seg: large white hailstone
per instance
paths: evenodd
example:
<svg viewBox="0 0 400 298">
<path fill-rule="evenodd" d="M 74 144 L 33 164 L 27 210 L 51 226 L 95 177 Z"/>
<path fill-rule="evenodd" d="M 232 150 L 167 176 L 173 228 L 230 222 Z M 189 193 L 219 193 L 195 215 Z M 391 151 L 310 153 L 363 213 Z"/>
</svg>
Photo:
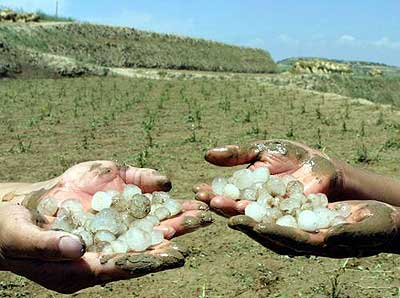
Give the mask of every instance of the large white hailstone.
<svg viewBox="0 0 400 298">
<path fill-rule="evenodd" d="M 254 219 L 255 221 L 260 222 L 267 212 L 266 208 L 261 206 L 256 202 L 251 202 L 246 206 L 245 211 L 245 215 L 246 215 Z"/>
<path fill-rule="evenodd" d="M 97 192 L 93 195 L 91 204 L 91 208 L 96 211 L 100 211 L 107 208 L 111 208 L 110 207 L 112 203 L 112 196 L 107 192 L 103 192 L 99 191 L 101 192 Z"/>
<path fill-rule="evenodd" d="M 58 207 L 58 203 L 56 199 L 52 197 L 48 197 L 40 201 L 37 207 L 37 211 L 38 211 L 40 215 L 45 216 L 54 216 L 57 211 Z"/>
<path fill-rule="evenodd" d="M 153 215 L 148 215 L 145 219 L 152 223 L 154 227 L 155 226 L 158 225 L 160 222 L 159 218 L 157 216 Z"/>
<path fill-rule="evenodd" d="M 75 199 L 71 198 L 73 199 L 68 199 L 62 202 L 60 206 L 60 208 L 62 208 L 66 210 L 71 213 L 79 213 L 84 211 L 83 207 L 81 203 L 78 199 Z"/>
<path fill-rule="evenodd" d="M 286 187 L 289 183 L 289 182 L 294 181 L 296 181 L 296 178 L 294 176 L 290 175 L 287 175 L 280 177 L 281 181 L 285 184 Z"/>
<path fill-rule="evenodd" d="M 164 204 L 166 201 L 171 200 L 171 195 L 166 192 L 157 191 L 152 193 L 151 202 L 153 204 Z"/>
<path fill-rule="evenodd" d="M 153 230 L 151 233 L 151 245 L 154 246 L 159 244 L 163 242 L 164 240 L 164 236 L 162 231 L 157 230 Z"/>
<path fill-rule="evenodd" d="M 274 176 L 271 176 L 269 180 L 266 184 L 266 189 L 274 196 L 281 196 L 285 195 L 286 191 L 286 186 L 284 182 L 278 177 Z"/>
<path fill-rule="evenodd" d="M 123 197 L 126 199 L 129 199 L 138 194 L 142 194 L 142 190 L 137 186 L 132 184 L 127 184 L 124 189 L 123 193 Z"/>
<path fill-rule="evenodd" d="M 264 207 L 270 207 L 273 198 L 266 190 L 262 189 L 258 190 L 257 203 Z"/>
<path fill-rule="evenodd" d="M 137 220 L 133 222 L 131 226 L 134 227 L 141 229 L 146 232 L 150 233 L 153 229 L 154 226 L 152 222 L 152 221 L 146 219 L 148 218 L 142 218 L 144 219 Z"/>
<path fill-rule="evenodd" d="M 71 214 L 71 217 L 70 215 L 73 224 L 76 226 L 84 227 L 91 218 L 91 217 L 87 215 L 91 213 L 85 213 L 82 209 L 82 211 Z"/>
<path fill-rule="evenodd" d="M 253 174 L 251 170 L 247 169 L 243 169 L 235 172 L 234 173 L 232 178 L 233 178 L 235 182 L 235 186 L 241 190 L 248 188 L 250 188 L 253 183 Z"/>
<path fill-rule="evenodd" d="M 103 230 L 108 231 L 115 235 L 121 232 L 121 223 L 119 219 L 119 214 L 115 210 L 108 208 L 109 209 L 104 209 L 100 212 L 91 220 L 90 225 L 90 229 L 94 234 L 98 231 Z"/>
<path fill-rule="evenodd" d="M 155 210 L 153 215 L 154 215 L 161 221 L 169 217 L 170 217 L 170 213 L 168 209 L 165 207 L 160 207 Z"/>
<path fill-rule="evenodd" d="M 297 225 L 296 219 L 293 216 L 289 215 L 285 215 L 276 220 L 276 224 L 282 226 L 295 228 L 299 227 Z"/>
<path fill-rule="evenodd" d="M 352 210 L 351 205 L 347 203 L 339 203 L 335 205 L 334 210 L 336 211 L 337 215 L 342 217 L 346 218 L 351 215 Z"/>
<path fill-rule="evenodd" d="M 227 184 L 224 188 L 223 190 L 223 194 L 222 195 L 227 198 L 235 199 L 239 199 L 240 195 L 240 191 L 235 185 L 231 184 Z"/>
<path fill-rule="evenodd" d="M 292 214 L 295 210 L 300 208 L 301 206 L 301 201 L 297 198 L 289 197 L 291 198 L 284 199 L 280 201 L 279 208 L 280 210 L 285 211 L 288 213 Z"/>
<path fill-rule="evenodd" d="M 120 196 L 120 193 L 118 191 L 112 190 L 108 190 L 107 192 L 112 198 Z"/>
<path fill-rule="evenodd" d="M 266 217 L 267 217 L 273 220 L 274 221 L 275 221 L 284 215 L 282 213 L 278 208 L 266 208 Z"/>
<path fill-rule="evenodd" d="M 85 243 L 86 247 L 88 247 L 92 246 L 94 242 L 93 237 L 93 235 L 82 227 L 78 227 L 78 228 L 72 231 L 71 233 L 80 237 L 83 241 Z"/>
<path fill-rule="evenodd" d="M 333 227 L 339 225 L 348 223 L 346 219 L 344 217 L 340 216 L 337 216 L 332 220 L 331 225 Z"/>
<path fill-rule="evenodd" d="M 105 246 L 104 246 L 102 250 L 102 253 L 106 255 L 109 254 L 113 254 L 114 252 L 111 245 L 110 244 Z"/>
<path fill-rule="evenodd" d="M 330 227 L 333 220 L 336 216 L 336 213 L 333 211 L 327 208 L 317 208 L 312 211 L 317 215 L 318 219 L 318 225 L 317 229 L 325 229 Z"/>
<path fill-rule="evenodd" d="M 127 241 L 118 240 L 114 240 L 116 241 L 112 241 L 111 244 L 110 244 L 114 253 L 126 253 L 128 250 L 128 246 L 126 242 Z"/>
<path fill-rule="evenodd" d="M 173 199 L 168 199 L 163 206 L 169 210 L 170 216 L 174 216 L 178 214 L 182 211 L 182 205 L 177 201 Z"/>
<path fill-rule="evenodd" d="M 223 193 L 223 191 L 227 183 L 227 181 L 225 178 L 221 177 L 215 177 L 213 180 L 211 185 L 212 187 L 213 192 L 217 195 L 222 195 Z"/>
<path fill-rule="evenodd" d="M 298 223 L 298 228 L 299 228 L 305 231 L 312 232 L 316 231 L 318 228 L 318 217 L 313 211 L 307 210 L 303 210 L 305 211 L 300 212 L 297 219 Z"/>
<path fill-rule="evenodd" d="M 240 198 L 241 199 L 245 200 L 256 201 L 257 197 L 257 195 L 256 197 L 257 191 L 255 189 L 251 189 L 249 188 L 241 191 Z"/>
<path fill-rule="evenodd" d="M 94 237 L 94 241 L 97 243 L 101 242 L 105 242 L 110 243 L 116 239 L 115 235 L 108 231 L 100 230 L 102 231 L 97 231 Z"/>
<path fill-rule="evenodd" d="M 321 193 L 317 193 L 319 194 L 310 194 L 307 196 L 307 200 L 310 201 L 314 209 L 318 208 L 327 207 L 328 205 L 328 199 L 326 195 Z"/>
<path fill-rule="evenodd" d="M 60 230 L 68 232 L 71 232 L 74 228 L 71 221 L 68 217 L 63 216 L 61 217 L 57 217 L 53 222 L 51 226 L 52 229 L 55 230 Z"/>
<path fill-rule="evenodd" d="M 151 247 L 151 235 L 147 233 L 140 229 L 133 227 L 128 230 L 125 236 L 129 250 L 138 251 L 145 251 L 150 245 Z"/>
<path fill-rule="evenodd" d="M 270 176 L 270 172 L 268 168 L 266 167 L 259 167 L 253 171 L 253 183 L 266 183 L 268 180 Z"/>
<path fill-rule="evenodd" d="M 299 181 L 293 180 L 295 181 L 292 181 L 288 182 L 286 189 L 286 193 L 290 195 L 295 194 L 303 194 L 304 190 L 304 185 Z"/>
<path fill-rule="evenodd" d="M 295 194 L 290 194 L 290 198 L 292 198 L 300 201 L 301 203 L 301 205 L 306 203 L 307 201 L 307 197 L 302 193 L 293 193 Z"/>
</svg>

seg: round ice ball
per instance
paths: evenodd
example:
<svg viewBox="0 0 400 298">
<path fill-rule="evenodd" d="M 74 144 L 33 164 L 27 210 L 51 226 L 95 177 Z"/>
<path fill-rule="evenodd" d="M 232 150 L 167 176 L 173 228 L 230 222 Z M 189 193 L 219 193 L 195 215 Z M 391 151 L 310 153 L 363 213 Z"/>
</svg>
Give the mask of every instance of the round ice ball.
<svg viewBox="0 0 400 298">
<path fill-rule="evenodd" d="M 319 194 L 309 194 L 307 197 L 307 201 L 308 199 L 311 203 L 314 209 L 328 206 L 328 199 L 326 195 L 321 193 L 317 193 Z"/>
<path fill-rule="evenodd" d="M 268 168 L 266 167 L 259 167 L 253 171 L 253 183 L 265 183 L 268 181 L 270 174 L 270 172 Z"/>
<path fill-rule="evenodd" d="M 169 199 L 164 203 L 164 207 L 168 209 L 170 213 L 170 216 L 174 216 L 178 214 L 182 211 L 182 205 L 177 201 L 173 199 Z"/>
<path fill-rule="evenodd" d="M 138 251 L 145 251 L 150 245 L 151 247 L 151 237 L 149 233 L 147 233 L 140 229 L 133 227 L 126 232 L 125 238 L 127 242 L 129 249 L 129 250 Z"/>
<path fill-rule="evenodd" d="M 168 218 L 171 215 L 169 210 L 166 207 L 162 206 L 156 209 L 155 210 L 153 214 L 154 215 L 161 221 Z"/>
<path fill-rule="evenodd" d="M 217 195 L 222 195 L 225 187 L 227 183 L 227 181 L 225 178 L 219 177 L 215 177 L 217 178 L 214 178 L 211 185 L 212 187 L 213 192 Z"/>
<path fill-rule="evenodd" d="M 65 200 L 61 203 L 60 208 L 62 208 L 66 210 L 71 213 L 80 213 L 84 211 L 83 207 L 81 203 L 78 199 L 74 199 L 73 198 Z"/>
<path fill-rule="evenodd" d="M 246 206 L 245 211 L 245 215 L 246 215 L 254 219 L 255 221 L 260 222 L 267 212 L 266 208 L 261 206 L 256 202 L 251 202 Z"/>
<path fill-rule="evenodd" d="M 313 212 L 317 215 L 318 219 L 318 225 L 317 229 L 323 229 L 328 228 L 330 227 L 333 220 L 336 216 L 336 213 L 333 211 L 327 208 L 318 208 L 313 210 Z"/>
<path fill-rule="evenodd" d="M 235 199 L 239 199 L 240 195 L 240 191 L 235 185 L 231 184 L 227 184 L 224 188 L 223 193 L 222 195 L 227 198 Z"/>
<path fill-rule="evenodd" d="M 278 177 L 272 175 L 266 185 L 266 188 L 269 192 L 271 194 L 274 196 L 281 196 L 285 195 L 286 191 L 286 186 L 284 182 Z"/>
<path fill-rule="evenodd" d="M 251 170 L 247 169 L 237 170 L 233 175 L 233 179 L 235 180 L 235 186 L 241 190 L 248 188 L 254 183 L 253 180 L 253 174 Z"/>
<path fill-rule="evenodd" d="M 72 231 L 71 233 L 80 237 L 83 241 L 85 243 L 86 247 L 88 247 L 92 246 L 94 242 L 93 237 L 93 235 L 82 227 L 78 227 L 78 228 Z"/>
<path fill-rule="evenodd" d="M 151 245 L 154 246 L 159 244 L 163 242 L 164 240 L 164 236 L 162 231 L 157 230 L 153 230 L 151 233 Z"/>
<path fill-rule="evenodd" d="M 297 209 L 299 209 L 301 205 L 301 201 L 300 200 L 296 198 L 290 197 L 291 198 L 284 199 L 280 201 L 279 208 L 280 210 L 285 211 L 288 213 L 292 213 Z"/>
<path fill-rule="evenodd" d="M 298 218 L 298 227 L 303 230 L 305 231 L 312 232 L 316 231 L 318 228 L 318 216 L 312 211 L 308 210 L 304 210 L 299 213 Z"/>
<path fill-rule="evenodd" d="M 94 241 L 97 243 L 100 242 L 106 242 L 110 243 L 116 239 L 115 235 L 108 231 L 100 230 L 102 231 L 97 231 L 94 237 Z"/>
<path fill-rule="evenodd" d="M 53 222 L 51 226 L 51 229 L 56 230 L 60 230 L 68 232 L 71 232 L 74 228 L 70 219 L 71 218 L 69 218 L 65 216 L 60 216 L 62 217 L 57 217 Z"/>
<path fill-rule="evenodd" d="M 295 194 L 303 194 L 304 190 L 304 186 L 300 181 L 294 180 L 289 182 L 288 183 L 286 189 L 286 193 L 290 195 Z"/>
<path fill-rule="evenodd" d="M 58 207 L 58 203 L 56 199 L 52 197 L 48 197 L 40 201 L 37 207 L 37 211 L 43 216 L 53 216 L 56 214 Z"/>
<path fill-rule="evenodd" d="M 157 191 L 152 193 L 151 203 L 154 204 L 163 204 L 167 201 L 171 199 L 171 196 L 166 192 Z"/>
<path fill-rule="evenodd" d="M 298 227 L 296 220 L 293 216 L 289 215 L 285 215 L 276 220 L 276 224 L 282 226 L 296 228 Z"/>
<path fill-rule="evenodd" d="M 257 191 L 254 189 L 245 189 L 243 190 L 242 190 L 240 195 L 240 199 L 254 201 L 256 201 L 257 197 Z"/>
<path fill-rule="evenodd" d="M 131 225 L 133 227 L 135 227 L 141 229 L 146 232 L 148 232 L 148 233 L 152 231 L 154 226 L 153 222 L 151 220 L 147 220 L 147 218 L 143 218 L 143 219 L 133 221 Z"/>
<path fill-rule="evenodd" d="M 123 197 L 126 199 L 132 198 L 134 196 L 138 194 L 142 194 L 142 190 L 137 186 L 132 184 L 127 184 L 124 189 L 123 193 Z"/>
<path fill-rule="evenodd" d="M 119 213 L 112 209 L 107 208 L 109 209 L 104 209 L 95 216 L 91 221 L 89 227 L 90 225 L 90 229 L 94 234 L 98 231 L 103 230 L 108 231 L 115 235 L 119 233 L 121 230 L 121 226 L 120 217 Z"/>
<path fill-rule="evenodd" d="M 273 198 L 268 191 L 262 188 L 257 191 L 257 203 L 264 207 L 270 207 L 271 203 Z"/>
<path fill-rule="evenodd" d="M 112 241 L 110 244 L 114 253 L 126 253 L 128 250 L 128 244 L 124 241 L 117 239 L 119 240 Z"/>
<path fill-rule="evenodd" d="M 112 197 L 108 192 L 104 192 L 100 191 L 95 193 L 92 198 L 92 202 L 91 208 L 96 211 L 100 211 L 107 208 L 111 208 L 110 207 L 112 203 Z"/>
</svg>

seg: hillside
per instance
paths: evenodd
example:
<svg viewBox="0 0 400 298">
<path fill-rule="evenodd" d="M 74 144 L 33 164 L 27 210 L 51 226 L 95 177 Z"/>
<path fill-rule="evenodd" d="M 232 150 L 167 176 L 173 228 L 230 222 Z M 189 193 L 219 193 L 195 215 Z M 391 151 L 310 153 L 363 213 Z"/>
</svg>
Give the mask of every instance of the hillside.
<svg viewBox="0 0 400 298">
<path fill-rule="evenodd" d="M 344 60 L 323 58 L 313 57 L 294 57 L 290 58 L 284 59 L 277 62 L 280 69 L 285 71 L 290 69 L 295 63 L 301 60 L 305 61 L 316 60 L 345 64 L 349 65 L 356 74 L 367 74 L 373 69 L 377 69 L 381 70 L 385 74 L 400 74 L 400 68 L 398 67 L 385 64 L 381 63 L 362 61 L 353 61 L 349 60 L 349 61 Z"/>
<path fill-rule="evenodd" d="M 165 34 L 161 34 L 126 28 L 71 22 L 62 23 L 39 23 L 35 24 L 13 23 L 0 23 L 0 65 L 9 65 L 8 69 L 21 67 L 21 63 L 26 66 L 34 65 L 34 69 L 53 69 L 47 62 L 48 58 L 56 56 L 67 60 L 78 68 L 84 68 L 72 71 L 67 70 L 67 75 L 79 75 L 85 68 L 98 67 L 155 68 L 236 72 L 269 73 L 276 71 L 276 65 L 267 52 L 263 50 L 233 46 L 217 42 Z"/>
</svg>

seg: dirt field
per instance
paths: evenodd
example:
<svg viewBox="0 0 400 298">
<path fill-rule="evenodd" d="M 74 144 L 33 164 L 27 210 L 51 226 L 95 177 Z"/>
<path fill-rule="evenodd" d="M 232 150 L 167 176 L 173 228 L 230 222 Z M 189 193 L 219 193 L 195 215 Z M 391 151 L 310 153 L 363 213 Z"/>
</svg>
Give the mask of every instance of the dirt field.
<svg viewBox="0 0 400 298">
<path fill-rule="evenodd" d="M 174 183 L 173 194 L 179 198 L 194 198 L 190 188 L 198 181 L 209 181 L 215 176 L 233 171 L 209 165 L 202 159 L 206 149 L 219 144 L 244 143 L 257 139 L 276 138 L 288 138 L 306 143 L 359 166 L 392 176 L 399 176 L 400 144 L 400 118 L 397 110 L 372 104 L 363 104 L 345 97 L 285 87 L 279 87 L 246 79 L 219 80 L 202 78 L 191 80 L 155 80 L 131 78 L 81 78 L 53 80 L 0 80 L 0 181 L 35 181 L 47 179 L 60 174 L 71 165 L 81 161 L 99 159 L 122 160 L 136 165 L 156 168 L 169 175 Z M 214 225 L 175 240 L 190 247 L 190 254 L 183 268 L 151 275 L 133 280 L 117 282 L 84 290 L 71 296 L 78 297 L 325 297 L 400 297 L 400 256 L 386 254 L 362 259 L 294 258 L 278 255 L 262 247 L 242 234 L 228 229 L 224 218 L 217 216 Z M 0 297 L 54 297 L 63 296 L 46 290 L 27 280 L 8 273 L 0 273 Z M 155 144 L 149 147 L 150 136 Z"/>
</svg>

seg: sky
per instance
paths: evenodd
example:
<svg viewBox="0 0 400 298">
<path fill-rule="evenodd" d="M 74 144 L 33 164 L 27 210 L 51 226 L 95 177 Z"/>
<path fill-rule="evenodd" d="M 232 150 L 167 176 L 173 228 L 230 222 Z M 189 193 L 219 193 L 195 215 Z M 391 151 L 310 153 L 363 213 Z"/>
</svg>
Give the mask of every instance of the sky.
<svg viewBox="0 0 400 298">
<path fill-rule="evenodd" d="M 262 48 L 270 52 L 275 61 L 291 57 L 303 56 L 378 62 L 400 66 L 400 0 L 267 0 L 224 0 L 118 0 L 59 0 L 59 14 L 72 17 L 78 20 L 106 24 L 131 27 L 163 33 L 170 33 L 219 41 L 242 46 Z M 0 5 L 32 11 L 41 10 L 50 14 L 55 14 L 56 0 L 0 0 Z"/>
</svg>

